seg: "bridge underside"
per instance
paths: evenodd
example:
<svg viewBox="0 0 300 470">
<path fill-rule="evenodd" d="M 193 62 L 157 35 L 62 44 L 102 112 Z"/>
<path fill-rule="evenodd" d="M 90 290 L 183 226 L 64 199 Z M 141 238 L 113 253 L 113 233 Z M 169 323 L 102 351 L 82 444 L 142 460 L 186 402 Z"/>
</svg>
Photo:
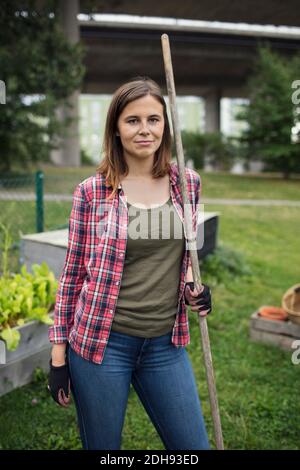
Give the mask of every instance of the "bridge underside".
<svg viewBox="0 0 300 470">
<path fill-rule="evenodd" d="M 300 9 L 298 0 L 286 0 L 285 2 L 276 0 L 267 0 L 263 1 L 259 0 L 189 0 L 180 1 L 172 0 L 154 1 L 144 0 L 120 0 L 116 1 L 94 0 L 80 0 L 80 13 L 107 13 L 165 17 L 185 18 L 189 19 L 211 21 L 231 22 L 236 23 L 265 24 L 295 26 L 300 26 Z"/>
<path fill-rule="evenodd" d="M 259 44 L 269 44 L 272 49 L 289 57 L 299 50 L 299 41 L 289 39 L 267 38 L 233 35 L 167 31 L 170 39 L 173 66 L 176 84 L 177 94 L 191 94 L 204 96 L 213 89 L 217 89 L 222 96 L 247 96 L 244 87 L 253 67 L 254 60 L 257 56 L 257 48 Z M 81 25 L 80 30 L 80 36 L 86 47 L 87 53 L 84 61 L 87 71 L 82 91 L 90 93 L 112 93 L 119 84 L 136 75 L 148 75 L 163 86 L 165 82 L 160 37 L 164 30 L 158 30 L 123 28 L 94 27 Z"/>
</svg>

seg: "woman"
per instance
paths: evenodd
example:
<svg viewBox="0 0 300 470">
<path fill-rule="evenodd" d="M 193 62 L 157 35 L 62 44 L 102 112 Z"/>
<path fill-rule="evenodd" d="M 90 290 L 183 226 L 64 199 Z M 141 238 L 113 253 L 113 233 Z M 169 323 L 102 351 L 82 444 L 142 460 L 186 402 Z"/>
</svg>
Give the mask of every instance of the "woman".
<svg viewBox="0 0 300 470">
<path fill-rule="evenodd" d="M 54 325 L 49 328 L 49 338 L 53 345 L 50 363 L 49 388 L 54 399 L 62 406 L 68 406 L 70 399 L 70 385 L 76 407 L 82 444 L 85 449 L 121 449 L 121 436 L 130 386 L 132 384 L 163 442 L 166 449 L 210 449 L 191 363 L 185 347 L 190 341 L 186 303 L 201 315 L 207 315 L 211 310 L 210 289 L 204 285 L 198 293 L 193 286 L 191 264 L 183 224 L 183 207 L 177 165 L 171 163 L 171 137 L 165 102 L 159 86 L 148 77 L 138 77 L 119 87 L 114 94 L 108 111 L 104 139 L 104 157 L 95 175 L 80 183 L 75 190 L 69 224 L 69 237 L 66 258 L 57 293 Z M 197 225 L 197 209 L 200 191 L 200 177 L 195 171 L 186 168 L 188 191 L 192 208 L 194 230 Z"/>
</svg>

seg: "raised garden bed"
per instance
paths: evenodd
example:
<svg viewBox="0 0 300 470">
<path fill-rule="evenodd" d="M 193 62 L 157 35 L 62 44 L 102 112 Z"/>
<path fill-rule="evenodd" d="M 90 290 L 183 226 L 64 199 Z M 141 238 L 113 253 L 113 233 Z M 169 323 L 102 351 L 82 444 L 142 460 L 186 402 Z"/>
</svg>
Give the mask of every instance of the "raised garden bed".
<svg viewBox="0 0 300 470">
<path fill-rule="evenodd" d="M 256 312 L 251 315 L 250 324 L 250 338 L 255 341 L 262 342 L 267 344 L 271 344 L 279 347 L 285 350 L 292 352 L 293 350 L 292 346 L 294 341 L 300 339 L 300 326 L 294 323 L 289 320 L 285 321 L 274 320 L 266 319 L 260 316 L 258 312 Z"/>
<path fill-rule="evenodd" d="M 15 351 L 8 351 L 5 346 L 5 342 L 0 339 L 0 396 L 16 388 L 29 383 L 32 379 L 34 370 L 38 367 L 45 371 L 48 370 L 51 348 L 51 344 L 48 338 L 48 331 L 49 325 L 36 321 L 31 321 L 15 328 L 20 332 L 21 336 L 20 343 Z M 49 314 L 53 319 L 53 311 Z"/>
</svg>

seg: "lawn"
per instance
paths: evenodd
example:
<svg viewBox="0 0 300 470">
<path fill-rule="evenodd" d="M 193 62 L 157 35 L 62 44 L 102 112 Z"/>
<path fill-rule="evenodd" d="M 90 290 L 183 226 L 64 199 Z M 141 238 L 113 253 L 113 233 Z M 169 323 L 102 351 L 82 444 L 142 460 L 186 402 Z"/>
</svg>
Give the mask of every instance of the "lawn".
<svg viewBox="0 0 300 470">
<path fill-rule="evenodd" d="M 300 209 L 289 207 L 209 206 L 205 210 L 220 212 L 219 242 L 238 253 L 243 267 L 248 267 L 252 273 L 241 275 L 237 273 L 230 276 L 225 270 L 226 260 L 220 259 L 218 272 L 213 273 L 208 262 L 202 267 L 203 281 L 212 287 L 213 311 L 208 318 L 208 323 L 225 445 L 225 449 L 299 449 L 300 421 L 300 404 L 296 397 L 300 386 L 300 365 L 293 365 L 291 361 L 292 352 L 285 352 L 275 347 L 253 342 L 249 340 L 249 317 L 262 304 L 280 305 L 282 296 L 287 288 L 300 281 Z M 46 389 L 46 376 L 38 372 L 34 382 L 0 398 L 0 449 L 79 449 L 81 445 L 77 431 L 74 404 L 68 409 L 61 408 L 53 402 Z M 156 431 L 133 390 L 131 388 L 123 433 L 122 450 L 137 449 L 151 450 L 164 448 Z M 191 343 L 187 347 L 194 369 L 210 438 L 213 446 L 213 430 L 202 358 L 198 320 L 194 312 L 190 312 Z M 275 179 L 268 188 L 269 197 L 280 199 L 300 199 L 299 181 L 282 182 Z M 218 181 L 223 187 L 222 197 L 248 197 L 249 184 L 234 186 L 230 174 L 227 183 L 223 174 Z M 204 197 L 219 197 L 218 188 L 207 190 L 217 184 L 217 175 L 203 175 Z M 262 198 L 263 191 L 258 195 L 262 178 L 252 184 L 257 189 L 252 197 Z M 233 177 L 237 182 L 246 177 Z"/>
<path fill-rule="evenodd" d="M 230 174 L 223 172 L 206 173 L 200 170 L 203 186 L 203 196 L 210 198 L 261 199 L 277 199 L 300 200 L 300 175 L 292 175 L 291 180 L 286 180 L 279 174 L 262 173 L 258 175 L 251 175 L 247 174 L 243 175 Z M 61 168 L 46 164 L 41 164 L 40 168 L 44 173 L 44 193 L 72 194 L 77 184 L 90 176 L 95 174 L 97 165 L 93 166 L 81 166 L 80 168 L 68 167 Z M 27 191 L 34 191 L 33 185 L 27 185 Z M 9 191 L 14 192 L 14 185 L 12 181 Z"/>
<path fill-rule="evenodd" d="M 280 175 L 270 174 L 262 174 L 258 176 L 252 175 L 236 175 L 225 173 L 203 173 L 200 171 L 202 177 L 203 191 L 203 197 L 211 198 L 256 199 L 265 199 L 300 200 L 300 177 L 295 177 L 290 180 L 284 180 Z"/>
</svg>

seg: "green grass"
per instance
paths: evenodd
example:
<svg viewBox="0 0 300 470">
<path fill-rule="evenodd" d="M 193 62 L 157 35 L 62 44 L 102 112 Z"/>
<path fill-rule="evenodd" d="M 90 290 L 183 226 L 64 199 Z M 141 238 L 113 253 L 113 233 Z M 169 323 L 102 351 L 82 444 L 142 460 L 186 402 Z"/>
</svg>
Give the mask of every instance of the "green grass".
<svg viewBox="0 0 300 470">
<path fill-rule="evenodd" d="M 203 188 L 203 197 L 215 198 L 268 199 L 277 199 L 300 200 L 300 175 L 292 175 L 290 180 L 284 180 L 280 174 L 273 173 L 263 173 L 256 175 L 236 175 L 223 172 L 206 173 L 202 170 L 198 170 L 202 178 Z M 97 163 L 93 166 L 82 166 L 78 168 L 70 167 L 58 167 L 48 164 L 41 164 L 39 169 L 43 170 L 45 175 L 44 184 L 45 193 L 55 193 L 72 194 L 77 184 L 86 178 L 96 173 Z M 23 190 L 34 191 L 34 185 L 29 185 Z M 13 182 L 10 191 L 14 192 Z M 16 187 L 16 191 L 21 189 Z M 31 171 L 35 171 L 34 167 Z"/>
<path fill-rule="evenodd" d="M 295 398 L 295 391 L 300 387 L 300 366 L 293 365 L 291 361 L 291 353 L 282 351 L 274 347 L 251 342 L 248 333 L 250 315 L 264 304 L 281 306 L 281 297 L 287 288 L 299 282 L 300 248 L 299 234 L 300 224 L 300 209 L 232 207 L 211 207 L 221 212 L 221 238 L 230 246 L 241 251 L 253 272 L 253 276 L 235 279 L 229 283 L 218 285 L 213 289 L 215 309 L 209 321 L 210 334 L 218 384 L 219 397 L 226 447 L 232 449 L 299 449 L 299 435 L 300 427 L 298 418 L 300 411 L 300 404 Z M 214 280 L 206 279 L 211 284 Z"/>
<path fill-rule="evenodd" d="M 276 175 L 269 175 L 261 174 L 260 176 L 240 175 L 234 175 L 226 173 L 204 173 L 200 170 L 199 172 L 202 178 L 203 191 L 201 196 L 209 198 L 260 199 L 267 199 L 300 200 L 300 179 L 296 178 L 289 180 L 285 180 L 281 177 Z"/>
<path fill-rule="evenodd" d="M 219 281 L 203 268 L 203 281 L 212 286 L 213 300 L 213 311 L 208 318 L 208 323 L 223 431 L 225 448 L 230 449 L 299 449 L 300 421 L 300 405 L 297 397 L 300 386 L 300 366 L 292 365 L 290 352 L 285 352 L 275 347 L 253 342 L 249 338 L 249 316 L 263 304 L 280 305 L 282 296 L 286 289 L 299 281 L 300 251 L 300 210 L 296 208 L 228 206 L 209 206 L 209 210 L 220 212 L 220 222 L 219 239 L 229 247 L 241 252 L 253 275 L 226 277 Z M 46 389 L 46 381 L 40 376 L 40 381 L 27 385 L 0 398 L 0 448 L 5 449 L 81 449 L 76 423 L 74 404 L 68 409 L 61 408 L 53 402 Z M 163 449 L 163 445 L 135 392 L 131 388 L 123 433 L 123 450 L 134 449 Z M 192 361 L 210 439 L 213 444 L 213 430 L 200 343 L 200 332 L 197 318 L 194 312 L 190 312 L 191 345 L 186 346 Z M 32 398 L 38 399 L 37 405 L 32 405 Z M 230 184 L 227 193 L 234 191 Z M 278 193 L 283 191 L 279 183 Z"/>
</svg>

